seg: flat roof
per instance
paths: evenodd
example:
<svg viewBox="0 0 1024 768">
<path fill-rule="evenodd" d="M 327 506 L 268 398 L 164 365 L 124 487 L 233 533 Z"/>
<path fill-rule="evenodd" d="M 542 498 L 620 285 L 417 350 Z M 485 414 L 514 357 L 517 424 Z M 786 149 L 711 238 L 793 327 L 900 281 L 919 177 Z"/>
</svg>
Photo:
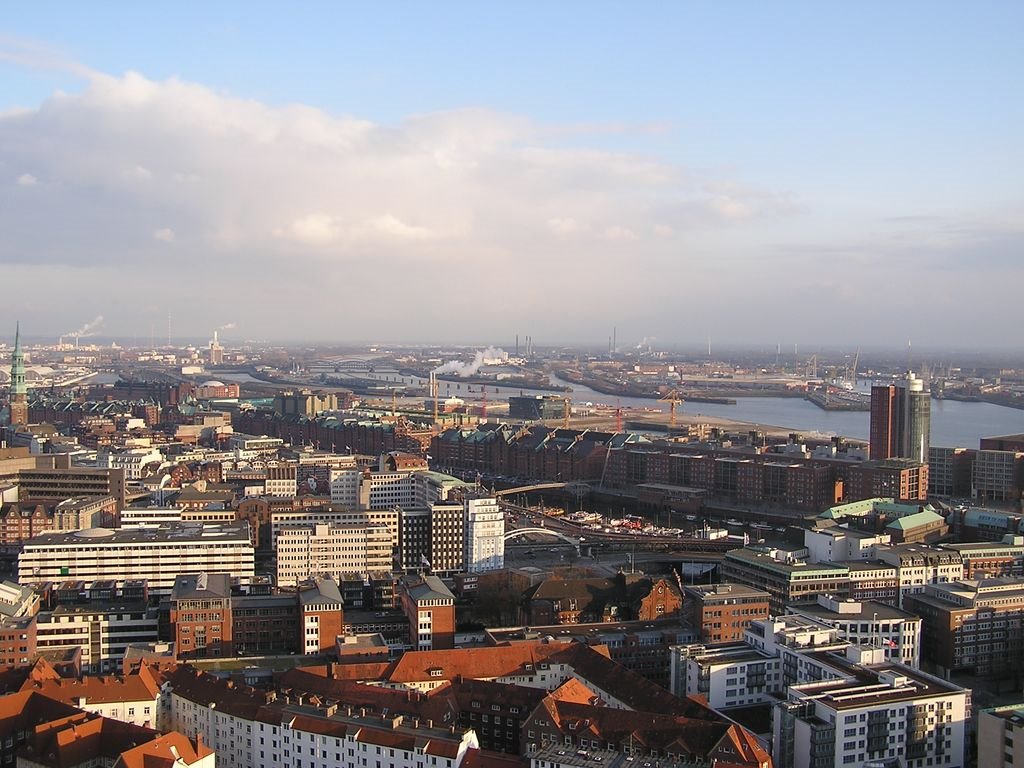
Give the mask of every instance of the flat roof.
<svg viewBox="0 0 1024 768">
<path fill-rule="evenodd" d="M 830 663 L 842 669 L 857 672 L 857 681 L 836 680 L 793 686 L 792 690 L 798 691 L 817 698 L 823 698 L 828 705 L 838 710 L 866 708 L 929 697 L 965 692 L 965 689 L 900 664 L 888 663 L 858 667 L 837 654 L 831 654 Z M 905 678 L 906 683 L 897 687 L 881 679 L 882 674 Z"/>
<path fill-rule="evenodd" d="M 684 585 L 684 592 L 697 593 L 706 600 L 753 597 L 763 597 L 767 600 L 770 596 L 766 591 L 745 585 L 729 582 L 704 585 Z"/>
<path fill-rule="evenodd" d="M 845 619 L 881 621 L 904 620 L 920 620 L 915 614 L 900 609 L 887 604 L 873 601 L 861 601 L 859 605 L 860 611 L 850 613 L 834 611 L 824 606 L 817 604 L 790 606 L 789 610 L 817 618 L 831 620 L 841 620 Z M 843 601 L 843 605 L 848 608 L 858 601 Z"/>
<path fill-rule="evenodd" d="M 726 552 L 725 560 L 737 560 L 786 575 L 798 573 L 802 575 L 839 576 L 847 574 L 849 570 L 845 567 L 822 563 L 814 564 L 781 562 L 775 559 L 768 553 L 745 548 L 741 548 Z"/>
<path fill-rule="evenodd" d="M 75 531 L 45 533 L 25 541 L 25 547 L 38 546 L 65 546 L 69 547 L 163 543 L 194 543 L 203 542 L 213 544 L 220 541 L 250 541 L 248 522 L 220 523 L 190 522 L 167 522 L 156 527 L 111 529 L 107 528 L 94 528 Z"/>
</svg>

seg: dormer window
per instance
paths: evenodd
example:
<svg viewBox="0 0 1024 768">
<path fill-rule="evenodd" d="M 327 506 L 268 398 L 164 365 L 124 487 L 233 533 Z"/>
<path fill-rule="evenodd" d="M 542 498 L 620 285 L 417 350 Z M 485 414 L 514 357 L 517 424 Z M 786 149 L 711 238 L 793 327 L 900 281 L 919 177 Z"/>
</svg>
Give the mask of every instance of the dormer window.
<svg viewBox="0 0 1024 768">
<path fill-rule="evenodd" d="M 444 671 L 440 668 L 432 668 L 428 670 L 430 677 L 442 677 Z"/>
</svg>

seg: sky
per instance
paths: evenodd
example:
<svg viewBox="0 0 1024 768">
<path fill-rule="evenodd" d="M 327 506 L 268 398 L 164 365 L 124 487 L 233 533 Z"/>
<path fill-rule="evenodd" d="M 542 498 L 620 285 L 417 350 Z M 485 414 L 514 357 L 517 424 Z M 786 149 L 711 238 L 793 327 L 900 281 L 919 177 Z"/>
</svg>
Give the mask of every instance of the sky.
<svg viewBox="0 0 1024 768">
<path fill-rule="evenodd" d="M 1021 2 L 667 2 L 365 3 L 36 2 L 5 5 L 0 29 L 0 330 L 20 320 L 27 335 L 57 337 L 92 323 L 101 336 L 166 336 L 207 339 L 220 326 L 228 339 L 498 344 L 530 334 L 537 345 L 571 342 L 605 343 L 615 327 L 620 344 L 646 338 L 655 345 L 720 344 L 1020 347 L 1020 288 L 1024 274 L 1024 55 Z"/>
</svg>

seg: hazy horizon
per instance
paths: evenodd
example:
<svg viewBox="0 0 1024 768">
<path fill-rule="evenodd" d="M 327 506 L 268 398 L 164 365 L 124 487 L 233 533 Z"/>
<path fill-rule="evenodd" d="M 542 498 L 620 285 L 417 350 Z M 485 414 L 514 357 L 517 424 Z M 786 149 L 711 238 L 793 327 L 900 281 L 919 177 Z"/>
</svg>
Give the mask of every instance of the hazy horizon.
<svg viewBox="0 0 1024 768">
<path fill-rule="evenodd" d="M 620 347 L 653 338 L 655 348 L 701 347 L 709 334 L 717 349 L 899 349 L 929 352 L 1020 350 L 1018 294 L 1024 271 L 1024 102 L 1015 96 L 1024 70 L 1019 3 L 709 4 L 310 4 L 286 10 L 270 4 L 170 4 L 32 4 L 7 7 L 0 39 L 0 259 L 6 288 L 0 336 L 6 340 L 19 319 L 28 339 L 69 335 L 93 322 L 96 336 L 166 340 L 169 312 L 173 339 L 208 339 L 216 327 L 231 326 L 231 337 L 297 344 L 373 338 L 481 346 L 531 334 L 540 347 L 574 343 L 602 349 L 616 326 Z"/>
</svg>

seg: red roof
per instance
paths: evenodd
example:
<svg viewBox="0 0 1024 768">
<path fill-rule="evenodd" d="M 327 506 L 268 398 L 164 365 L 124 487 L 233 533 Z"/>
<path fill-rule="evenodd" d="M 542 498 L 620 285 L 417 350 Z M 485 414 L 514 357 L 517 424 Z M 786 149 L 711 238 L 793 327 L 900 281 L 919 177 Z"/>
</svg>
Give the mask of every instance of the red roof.
<svg viewBox="0 0 1024 768">
<path fill-rule="evenodd" d="M 113 768 L 175 768 L 178 757 L 188 767 L 213 753 L 213 750 L 200 742 L 193 743 L 188 737 L 178 732 L 170 732 L 148 743 L 122 753 Z"/>
</svg>

